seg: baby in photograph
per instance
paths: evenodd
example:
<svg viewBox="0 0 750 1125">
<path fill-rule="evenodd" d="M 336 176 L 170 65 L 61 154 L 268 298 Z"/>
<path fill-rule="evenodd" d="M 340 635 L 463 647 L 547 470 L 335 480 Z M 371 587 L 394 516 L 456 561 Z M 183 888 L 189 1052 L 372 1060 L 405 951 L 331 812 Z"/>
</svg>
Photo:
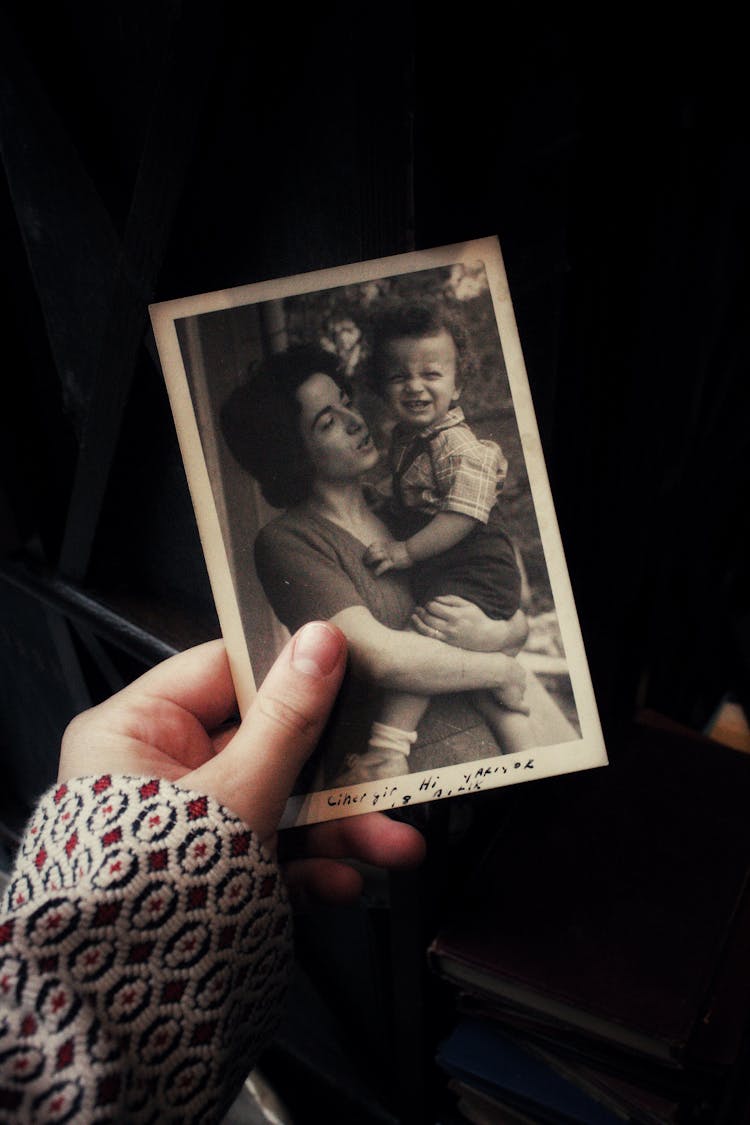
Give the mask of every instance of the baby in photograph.
<svg viewBox="0 0 750 1125">
<path fill-rule="evenodd" d="M 492 648 L 515 654 L 518 648 L 518 631 L 502 624 L 513 618 L 521 603 L 521 577 L 514 549 L 497 502 L 507 471 L 507 462 L 498 444 L 475 437 L 458 404 L 462 391 L 476 364 L 466 328 L 457 311 L 439 298 L 397 302 L 382 311 L 373 330 L 370 381 L 396 419 L 390 454 L 393 539 L 371 543 L 363 560 L 378 576 L 392 569 L 409 570 L 417 603 L 435 613 L 463 598 L 479 608 L 494 622 Z M 378 722 L 374 722 L 365 759 L 376 777 L 382 770 L 408 772 L 408 754 L 417 737 L 417 728 L 430 702 L 428 697 L 400 693 L 387 694 Z M 507 697 L 487 701 L 480 709 L 493 730 L 492 712 L 509 705 Z M 520 696 L 512 709 L 527 712 Z"/>
</svg>

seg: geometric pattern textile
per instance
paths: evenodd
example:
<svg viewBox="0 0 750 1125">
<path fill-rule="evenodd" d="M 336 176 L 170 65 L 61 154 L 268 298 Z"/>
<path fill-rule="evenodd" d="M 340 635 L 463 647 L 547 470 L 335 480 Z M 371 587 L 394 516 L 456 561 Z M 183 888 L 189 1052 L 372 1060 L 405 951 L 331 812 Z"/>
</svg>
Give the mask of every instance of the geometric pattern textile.
<svg viewBox="0 0 750 1125">
<path fill-rule="evenodd" d="M 287 986 L 291 946 L 289 906 L 277 864 L 244 823 L 216 801 L 163 780 L 107 776 L 61 782 L 41 798 L 26 829 L 0 913 L 0 1122 L 24 1123 L 217 1122 L 225 1115 L 256 1059 L 276 1031 Z"/>
</svg>

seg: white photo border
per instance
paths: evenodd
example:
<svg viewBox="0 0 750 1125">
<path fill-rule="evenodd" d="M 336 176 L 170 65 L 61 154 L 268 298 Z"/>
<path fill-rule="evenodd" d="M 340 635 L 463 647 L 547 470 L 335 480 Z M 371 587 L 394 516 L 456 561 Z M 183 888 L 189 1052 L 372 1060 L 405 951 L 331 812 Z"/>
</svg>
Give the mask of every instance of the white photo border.
<svg viewBox="0 0 750 1125">
<path fill-rule="evenodd" d="M 394 809 L 421 802 L 606 765 L 607 756 L 551 492 L 499 242 L 495 236 L 437 248 L 363 262 L 154 304 L 149 310 L 195 512 L 207 569 L 236 689 L 240 714 L 244 714 L 255 696 L 256 684 L 216 497 L 204 455 L 200 430 L 175 322 L 212 312 L 391 278 L 420 271 L 463 265 L 470 269 L 480 260 L 485 268 L 525 459 L 529 484 L 570 677 L 581 733 L 580 740 L 541 747 L 539 753 L 504 754 L 481 760 L 338 789 L 324 790 L 290 798 L 280 827 L 303 825 L 378 809 Z"/>
</svg>

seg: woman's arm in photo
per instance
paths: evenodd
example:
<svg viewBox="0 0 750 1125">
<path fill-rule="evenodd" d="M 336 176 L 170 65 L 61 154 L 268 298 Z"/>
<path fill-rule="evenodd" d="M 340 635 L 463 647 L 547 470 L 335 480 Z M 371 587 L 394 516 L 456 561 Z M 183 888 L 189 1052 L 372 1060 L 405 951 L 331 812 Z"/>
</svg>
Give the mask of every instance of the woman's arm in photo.
<svg viewBox="0 0 750 1125">
<path fill-rule="evenodd" d="M 255 551 L 257 570 L 267 596 L 278 617 L 289 627 L 297 626 L 306 616 L 327 616 L 346 636 L 353 665 L 361 676 L 381 688 L 422 695 L 433 695 L 485 689 L 500 690 L 507 686 L 511 706 L 522 694 L 525 673 L 514 659 L 500 651 L 466 651 L 428 636 L 382 624 L 364 602 L 352 575 L 345 571 L 334 547 L 325 541 L 316 528 L 281 520 L 265 527 L 256 540 Z M 356 563 L 362 574 L 367 573 L 363 563 Z"/>
<path fill-rule="evenodd" d="M 500 652 L 473 652 L 450 646 L 429 637 L 410 632 L 391 629 L 379 623 L 365 606 L 353 605 L 337 613 L 331 620 L 346 636 L 352 663 L 360 674 L 381 688 L 424 695 L 446 694 L 484 689 L 507 692 L 508 702 L 512 704 L 522 698 L 526 675 L 516 660 Z"/>
</svg>

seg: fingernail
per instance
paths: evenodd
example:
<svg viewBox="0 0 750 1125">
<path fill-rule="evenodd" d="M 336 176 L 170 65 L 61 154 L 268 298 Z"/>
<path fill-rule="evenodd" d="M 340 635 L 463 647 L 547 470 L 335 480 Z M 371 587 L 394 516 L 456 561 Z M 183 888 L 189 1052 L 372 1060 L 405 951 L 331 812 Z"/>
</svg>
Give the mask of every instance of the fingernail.
<svg viewBox="0 0 750 1125">
<path fill-rule="evenodd" d="M 313 622 L 304 626 L 296 636 L 292 652 L 291 663 L 296 670 L 318 677 L 327 675 L 333 671 L 340 659 L 342 643 L 340 634 L 322 622 Z"/>
</svg>

